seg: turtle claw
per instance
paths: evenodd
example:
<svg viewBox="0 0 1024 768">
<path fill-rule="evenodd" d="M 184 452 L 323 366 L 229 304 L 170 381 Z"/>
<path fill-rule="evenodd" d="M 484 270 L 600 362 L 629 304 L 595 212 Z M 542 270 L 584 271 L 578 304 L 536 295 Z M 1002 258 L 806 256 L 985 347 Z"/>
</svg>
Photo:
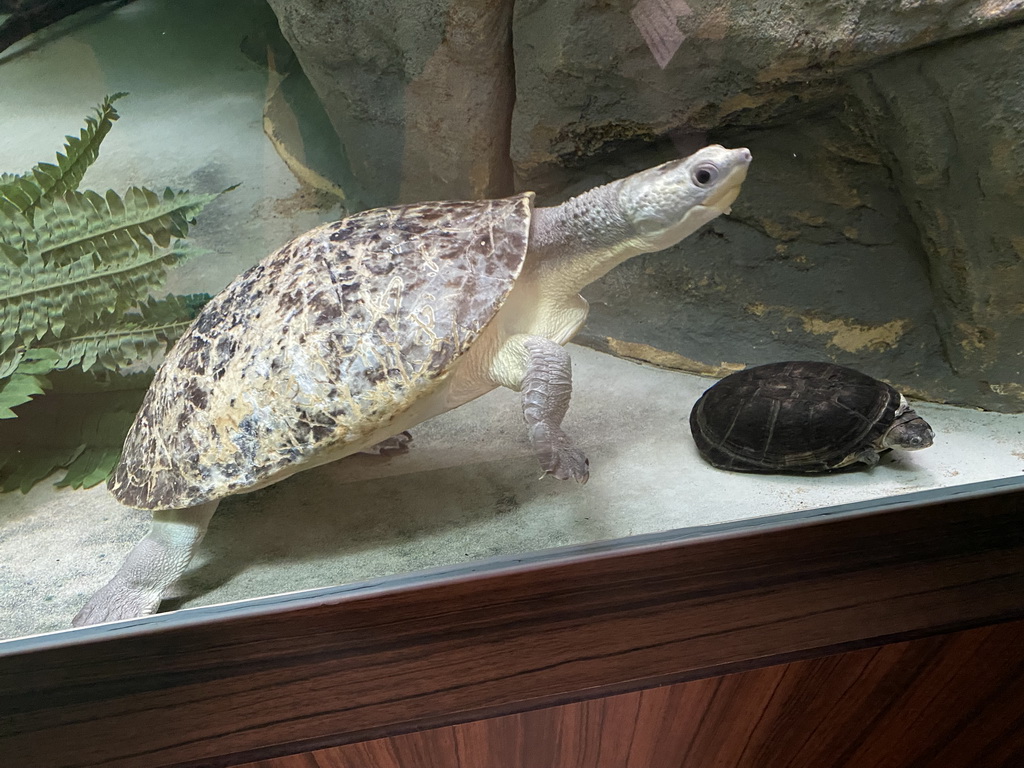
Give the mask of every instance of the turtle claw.
<svg viewBox="0 0 1024 768">
<path fill-rule="evenodd" d="M 560 480 L 574 479 L 581 485 L 586 484 L 589 478 L 589 461 L 583 452 L 575 448 L 570 447 L 564 449 L 553 455 L 552 459 L 548 465 L 542 464 L 545 476 L 549 474 Z"/>
<path fill-rule="evenodd" d="M 569 439 L 561 429 L 539 424 L 532 430 L 531 439 L 543 472 L 543 476 L 549 474 L 560 480 L 574 479 L 581 484 L 585 484 L 589 478 L 589 461 L 584 453 L 572 445 Z"/>
</svg>

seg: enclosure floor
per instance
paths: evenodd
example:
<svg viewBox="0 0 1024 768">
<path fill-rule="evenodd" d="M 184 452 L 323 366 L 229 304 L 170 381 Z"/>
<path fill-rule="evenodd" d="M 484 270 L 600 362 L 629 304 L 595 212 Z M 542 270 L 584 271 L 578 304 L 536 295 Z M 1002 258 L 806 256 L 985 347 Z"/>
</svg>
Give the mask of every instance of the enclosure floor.
<svg viewBox="0 0 1024 768">
<path fill-rule="evenodd" d="M 591 480 L 584 486 L 542 478 L 527 441 L 516 393 L 500 390 L 417 428 L 408 454 L 390 458 L 361 455 L 303 473 L 264 490 L 223 501 L 191 571 L 185 576 L 183 608 L 349 582 L 488 557 L 800 510 L 1021 474 L 1024 469 L 1024 417 L 929 404 L 916 405 L 938 434 L 933 448 L 913 454 L 891 452 L 872 470 L 822 477 L 761 476 L 724 472 L 705 465 L 697 454 L 686 425 L 691 405 L 712 380 L 639 365 L 573 345 L 575 395 L 565 426 L 591 458 Z M 86 491 L 56 490 L 46 482 L 27 494 L 0 495 L 0 635 L 7 637 L 64 629 L 88 596 L 112 575 L 129 549 L 145 532 L 148 515 L 121 507 L 101 487 Z"/>
</svg>

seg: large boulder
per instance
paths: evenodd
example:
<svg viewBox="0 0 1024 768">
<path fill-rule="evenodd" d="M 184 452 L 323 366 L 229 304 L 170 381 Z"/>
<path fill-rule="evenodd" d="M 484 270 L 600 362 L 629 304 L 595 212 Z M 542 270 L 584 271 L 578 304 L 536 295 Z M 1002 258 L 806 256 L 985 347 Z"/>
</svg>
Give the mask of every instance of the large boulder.
<svg viewBox="0 0 1024 768">
<path fill-rule="evenodd" d="M 582 339 L 592 346 L 661 365 L 720 375 L 738 367 L 787 358 L 831 359 L 883 377 L 913 396 L 1015 412 L 1024 411 L 1024 94 L 1019 81 L 1024 67 L 1024 24 L 911 52 L 852 74 L 836 85 L 835 94 L 846 94 L 834 109 L 762 131 L 727 130 L 715 135 L 726 143 L 750 145 L 757 160 L 731 217 L 717 220 L 696 240 L 684 241 L 675 253 L 648 256 L 624 265 L 585 292 L 594 307 Z"/>
<path fill-rule="evenodd" d="M 975 390 L 962 393 L 967 402 L 1024 411 L 1024 80 L 1024 25 L 924 50 L 886 62 L 850 78 L 865 108 L 866 121 L 880 146 L 927 255 L 943 355 L 957 378 Z"/>
<path fill-rule="evenodd" d="M 321 99 L 349 160 L 357 189 L 346 189 L 346 195 L 364 206 L 436 198 L 478 198 L 512 193 L 512 178 L 507 146 L 513 99 L 510 3 L 484 0 L 431 0 L 409 4 L 400 0 L 352 0 L 342 3 L 325 3 L 318 0 L 269 0 L 306 74 Z"/>
<path fill-rule="evenodd" d="M 656 138 L 677 129 L 717 129 L 727 125 L 764 126 L 817 110 L 834 92 L 836 78 L 902 52 L 1024 18 L 1024 4 L 1018 0 L 989 0 L 980 4 L 943 0 L 885 3 L 874 0 L 834 0 L 830 2 L 726 0 L 641 0 L 628 3 L 516 1 L 513 35 L 515 49 L 516 101 L 510 150 L 518 175 L 527 185 L 565 158 L 597 152 L 610 141 Z"/>
</svg>

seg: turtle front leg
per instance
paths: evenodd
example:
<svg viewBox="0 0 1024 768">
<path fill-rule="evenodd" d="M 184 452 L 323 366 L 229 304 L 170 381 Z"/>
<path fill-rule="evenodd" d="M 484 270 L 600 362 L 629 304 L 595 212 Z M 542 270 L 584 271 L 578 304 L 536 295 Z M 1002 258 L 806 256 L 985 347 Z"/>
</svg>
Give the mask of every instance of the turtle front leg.
<svg viewBox="0 0 1024 768">
<path fill-rule="evenodd" d="M 589 461 L 560 427 L 568 408 L 572 392 L 570 355 L 563 347 L 547 338 L 539 336 L 519 335 L 509 339 L 499 354 L 496 371 L 499 383 L 521 392 L 523 413 L 529 432 L 529 436 L 544 473 L 553 475 L 557 479 L 574 479 L 583 485 L 589 478 Z"/>
<path fill-rule="evenodd" d="M 151 530 L 131 551 L 116 575 L 89 600 L 72 621 L 74 627 L 140 617 L 155 613 L 166 590 L 171 587 L 185 571 L 204 536 L 218 502 L 215 501 L 195 507 L 154 512 Z"/>
</svg>

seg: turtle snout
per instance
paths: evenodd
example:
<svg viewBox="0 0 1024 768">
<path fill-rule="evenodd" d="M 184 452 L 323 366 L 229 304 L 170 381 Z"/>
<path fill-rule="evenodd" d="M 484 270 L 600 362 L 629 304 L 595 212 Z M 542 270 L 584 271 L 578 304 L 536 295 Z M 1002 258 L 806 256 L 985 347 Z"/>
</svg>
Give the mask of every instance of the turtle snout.
<svg viewBox="0 0 1024 768">
<path fill-rule="evenodd" d="M 915 429 L 911 434 L 907 435 L 905 445 L 908 450 L 918 450 L 930 447 L 933 443 L 934 439 L 934 431 L 926 424 L 922 421 L 918 429 Z"/>
</svg>

